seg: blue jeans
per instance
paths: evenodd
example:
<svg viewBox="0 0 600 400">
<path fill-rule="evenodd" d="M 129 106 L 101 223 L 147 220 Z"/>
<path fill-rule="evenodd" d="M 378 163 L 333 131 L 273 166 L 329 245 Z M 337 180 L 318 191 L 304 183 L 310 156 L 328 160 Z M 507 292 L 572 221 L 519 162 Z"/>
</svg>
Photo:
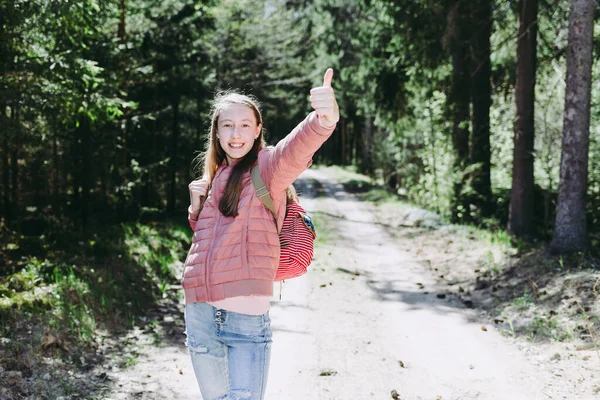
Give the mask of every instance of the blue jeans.
<svg viewBox="0 0 600 400">
<path fill-rule="evenodd" d="M 203 400 L 262 400 L 264 397 L 270 362 L 272 339 L 269 313 L 261 315 L 249 315 L 216 308 L 209 304 L 200 302 L 185 305 L 186 342 L 191 358 L 196 378 L 199 385 Z"/>
</svg>

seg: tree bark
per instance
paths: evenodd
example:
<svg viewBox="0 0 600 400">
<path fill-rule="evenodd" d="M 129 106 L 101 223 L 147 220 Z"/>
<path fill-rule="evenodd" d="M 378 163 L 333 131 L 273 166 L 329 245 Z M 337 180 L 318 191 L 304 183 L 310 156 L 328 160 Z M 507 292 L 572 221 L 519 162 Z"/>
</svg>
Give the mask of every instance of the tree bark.
<svg viewBox="0 0 600 400">
<path fill-rule="evenodd" d="M 341 149 L 341 164 L 343 165 L 347 165 L 347 150 L 346 129 L 346 123 L 345 119 L 341 119 L 340 123 L 340 127 Z"/>
<path fill-rule="evenodd" d="M 118 33 L 119 43 L 122 46 L 120 54 L 120 65 L 124 74 L 126 70 L 125 60 L 126 30 L 126 0 L 119 0 L 119 8 L 120 16 L 117 35 Z M 126 119 L 122 119 L 120 128 L 121 130 L 121 144 L 122 146 L 120 163 L 123 167 L 127 167 L 128 162 L 127 149 L 127 126 Z M 120 91 L 125 92 L 127 79 L 125 75 L 122 75 L 120 87 Z"/>
<path fill-rule="evenodd" d="M 472 68 L 471 83 L 472 118 L 472 135 L 470 157 L 470 163 L 479 165 L 472 173 L 472 187 L 476 196 L 472 201 L 480 210 L 483 217 L 492 215 L 491 204 L 491 179 L 490 120 L 489 116 L 491 104 L 491 82 L 490 39 L 492 26 L 491 5 L 491 0 L 474 0 L 472 4 L 471 17 L 473 24 L 471 47 L 471 64 Z"/>
<path fill-rule="evenodd" d="M 585 197 L 587 188 L 590 114 L 591 80 L 594 11 L 596 3 L 592 0 L 572 0 L 569 18 L 569 33 L 567 53 L 567 71 L 562 151 L 556 220 L 553 238 L 550 244 L 550 253 L 570 253 L 589 249 L 589 242 L 587 234 L 585 204 Z"/>
<path fill-rule="evenodd" d="M 118 31 L 119 43 L 121 44 L 125 44 L 126 32 L 126 0 L 119 0 L 119 4 L 120 18 L 118 27 Z"/>
<path fill-rule="evenodd" d="M 0 116 L 0 121 L 4 127 L 3 132 L 2 156 L 3 194 L 2 196 L 3 200 L 3 206 L 4 216 L 8 219 L 12 214 L 11 210 L 12 210 L 9 194 L 10 184 L 10 176 L 9 153 L 10 153 L 8 135 L 9 137 L 8 123 L 8 119 L 6 116 L 6 105 L 2 104 L 0 108 L 1 113 Z"/>
<path fill-rule="evenodd" d="M 449 10 L 448 23 L 448 44 L 450 49 L 452 61 L 452 82 L 447 102 L 452 122 L 452 140 L 454 151 L 454 166 L 457 171 L 462 171 L 467 166 L 469 155 L 469 132 L 470 110 L 470 76 L 469 72 L 470 60 L 470 53 L 469 49 L 470 35 L 469 24 L 470 26 L 469 10 L 470 4 L 465 0 L 460 0 Z M 462 190 L 465 181 L 461 176 L 454 184 L 454 196 L 451 213 L 453 221 L 457 221 L 463 219 L 466 206 L 463 201 Z"/>
<path fill-rule="evenodd" d="M 53 210 L 53 212 L 57 213 L 57 208 L 59 201 L 59 197 L 62 193 L 62 192 L 59 180 L 59 168 L 58 145 L 58 139 L 57 118 L 55 113 L 50 116 L 51 120 L 52 148 L 52 155 L 53 163 L 52 178 L 53 184 L 50 186 L 52 187 L 51 194 L 51 203 Z"/>
<path fill-rule="evenodd" d="M 18 105 L 14 104 L 11 108 L 11 116 L 14 132 L 14 140 L 10 160 L 11 158 L 11 168 L 10 166 L 11 174 L 11 197 L 10 201 L 11 205 L 11 213 L 8 217 L 15 220 L 19 219 L 20 202 L 19 201 L 19 168 L 18 161 L 20 154 L 20 145 L 21 138 L 19 114 L 18 109 Z"/>
<path fill-rule="evenodd" d="M 89 117 L 86 115 L 82 117 L 79 129 L 80 129 L 81 141 L 81 152 L 82 156 L 81 163 L 82 170 L 81 171 L 81 186 L 82 190 L 80 207 L 82 226 L 85 228 L 88 224 L 89 214 L 90 192 L 93 175 L 91 169 L 91 159 L 92 155 L 91 148 L 91 126 Z"/>
<path fill-rule="evenodd" d="M 525 237 L 529 236 L 533 233 L 534 162 L 534 112 L 537 54 L 537 37 L 538 25 L 537 21 L 538 7 L 538 0 L 521 0 L 519 14 L 520 22 L 517 53 L 516 108 L 516 116 L 514 124 L 514 141 L 512 186 L 509 213 L 508 230 L 516 236 Z"/>
<path fill-rule="evenodd" d="M 364 134 L 363 139 L 362 160 L 362 172 L 366 174 L 371 174 L 373 169 L 372 156 L 373 132 L 373 124 L 372 115 L 367 114 L 364 119 Z"/>
<path fill-rule="evenodd" d="M 351 146 L 351 158 L 354 165 L 359 165 L 359 154 L 360 132 L 357 128 L 357 119 L 355 115 L 351 123 L 352 130 L 351 128 L 352 133 L 351 138 L 352 143 Z"/>
<path fill-rule="evenodd" d="M 179 99 L 174 99 L 172 106 L 173 110 L 172 133 L 171 147 L 169 164 L 170 168 L 170 187 L 167 206 L 167 210 L 170 212 L 174 212 L 175 208 L 177 187 L 176 184 L 177 162 L 177 152 L 179 136 Z"/>
</svg>

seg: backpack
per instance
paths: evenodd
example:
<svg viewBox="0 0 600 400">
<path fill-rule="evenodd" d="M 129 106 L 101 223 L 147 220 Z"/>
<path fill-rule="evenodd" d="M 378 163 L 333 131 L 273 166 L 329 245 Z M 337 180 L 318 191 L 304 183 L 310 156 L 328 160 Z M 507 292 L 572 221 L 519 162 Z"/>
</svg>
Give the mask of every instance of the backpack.
<svg viewBox="0 0 600 400">
<path fill-rule="evenodd" d="M 300 276 L 306 273 L 308 267 L 312 260 L 314 252 L 314 241 L 316 237 L 316 233 L 314 225 L 311 218 L 301 206 L 298 202 L 294 200 L 288 203 L 286 207 L 286 214 L 281 231 L 278 232 L 281 246 L 280 260 L 274 281 L 280 281 Z M 265 207 L 272 212 L 277 227 L 277 222 L 275 208 L 269 191 L 263 181 L 257 163 L 251 170 L 252 183 L 255 189 L 257 195 Z"/>
</svg>

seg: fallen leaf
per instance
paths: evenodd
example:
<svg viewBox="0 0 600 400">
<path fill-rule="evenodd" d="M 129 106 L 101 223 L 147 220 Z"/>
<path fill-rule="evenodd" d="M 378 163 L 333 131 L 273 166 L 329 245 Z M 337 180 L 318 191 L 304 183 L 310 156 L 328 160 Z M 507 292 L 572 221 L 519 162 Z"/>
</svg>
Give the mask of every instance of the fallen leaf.
<svg viewBox="0 0 600 400">
<path fill-rule="evenodd" d="M 487 327 L 484 325 L 482 325 L 481 328 L 482 331 L 487 331 Z"/>
<path fill-rule="evenodd" d="M 405 366 L 402 360 L 398 360 L 398 363 L 400 367 L 405 368 Z"/>
<path fill-rule="evenodd" d="M 400 398 L 396 390 L 395 389 L 391 391 L 391 395 L 392 399 L 397 400 L 401 399 Z"/>
<path fill-rule="evenodd" d="M 51 330 L 47 330 L 44 334 L 42 338 L 41 344 L 43 348 L 47 348 L 51 346 L 57 347 L 61 347 L 62 345 L 60 340 L 58 336 L 55 331 Z"/>
</svg>

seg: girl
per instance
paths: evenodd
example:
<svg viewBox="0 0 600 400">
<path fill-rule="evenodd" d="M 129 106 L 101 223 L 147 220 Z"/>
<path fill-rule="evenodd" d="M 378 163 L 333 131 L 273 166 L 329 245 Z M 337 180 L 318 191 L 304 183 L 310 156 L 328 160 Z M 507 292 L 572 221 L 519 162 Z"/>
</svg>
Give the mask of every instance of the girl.
<svg viewBox="0 0 600 400">
<path fill-rule="evenodd" d="M 313 88 L 310 93 L 311 105 L 314 110 L 289 134 L 274 147 L 264 147 L 262 119 L 257 103 L 250 97 L 234 93 L 218 96 L 214 103 L 208 147 L 203 156 L 204 165 L 203 178 L 189 183 L 191 205 L 188 210 L 188 220 L 194 232 L 193 241 L 184 265 L 182 284 L 185 295 L 186 340 L 195 374 L 204 400 L 248 399 L 253 400 L 263 399 L 268 375 L 272 337 L 269 314 L 269 299 L 273 292 L 273 281 L 279 261 L 280 250 L 278 232 L 285 218 L 286 202 L 286 190 L 301 173 L 311 165 L 313 155 L 332 133 L 339 119 L 339 110 L 331 84 L 333 71 L 330 67 L 325 74 L 323 87 Z M 277 213 L 277 227 L 274 223 L 273 216 L 256 195 L 250 176 L 250 170 L 257 163 L 262 178 L 270 192 Z"/>
</svg>

